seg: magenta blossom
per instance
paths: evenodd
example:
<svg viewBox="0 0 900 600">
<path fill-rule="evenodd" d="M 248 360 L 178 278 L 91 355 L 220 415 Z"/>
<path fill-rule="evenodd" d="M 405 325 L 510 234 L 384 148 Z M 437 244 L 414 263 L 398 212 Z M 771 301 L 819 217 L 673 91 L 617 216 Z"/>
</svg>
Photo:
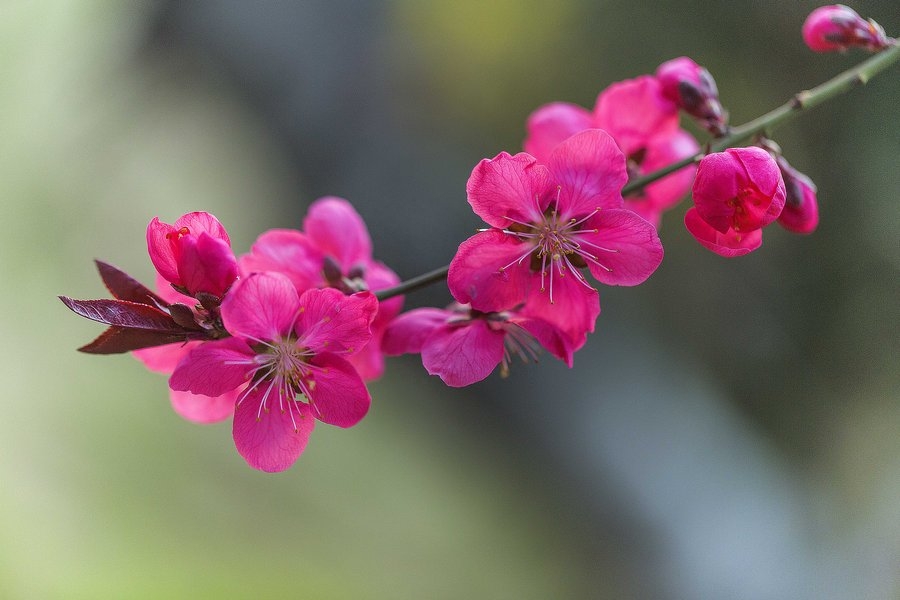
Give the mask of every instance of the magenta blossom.
<svg viewBox="0 0 900 600">
<path fill-rule="evenodd" d="M 785 182 L 786 198 L 784 208 L 778 219 L 778 223 L 786 229 L 795 233 L 804 234 L 812 233 L 817 227 L 819 218 L 818 214 L 817 191 L 816 186 L 809 177 L 792 167 L 782 156 L 777 156 L 776 160 Z"/>
<path fill-rule="evenodd" d="M 333 287 L 347 294 L 365 290 L 378 291 L 397 285 L 401 280 L 392 270 L 372 257 L 372 245 L 365 223 L 349 202 L 338 197 L 324 197 L 317 200 L 310 206 L 301 231 L 282 229 L 271 230 L 261 235 L 253 245 L 250 252 L 239 258 L 240 271 L 245 276 L 253 272 L 276 271 L 291 279 L 299 293 L 311 288 Z M 380 350 L 380 339 L 389 322 L 401 311 L 403 297 L 394 297 L 379 304 L 378 312 L 372 325 L 373 342 L 349 358 L 365 380 L 378 378 L 384 372 L 384 357 Z"/>
<path fill-rule="evenodd" d="M 727 258 L 731 258 L 745 255 L 759 248 L 762 242 L 762 229 L 757 229 L 744 233 L 740 233 L 730 229 L 723 233 L 716 230 L 700 217 L 696 207 L 692 207 L 686 212 L 684 220 L 686 228 L 699 243 L 713 252 Z"/>
<path fill-rule="evenodd" d="M 837 4 L 816 8 L 806 19 L 802 28 L 802 34 L 804 41 L 811 50 L 818 52 L 843 51 L 850 47 L 858 47 L 873 51 L 884 49 L 895 41 L 887 37 L 882 27 L 872 19 L 866 20 L 852 9 L 844 5 Z"/>
<path fill-rule="evenodd" d="M 524 143 L 524 150 L 542 162 L 546 162 L 557 145 L 574 134 L 592 128 L 603 129 L 612 136 L 626 158 L 629 177 L 634 178 L 644 175 L 695 154 L 700 149 L 692 136 L 679 127 L 677 106 L 663 96 L 658 82 L 654 77 L 643 76 L 638 78 L 613 84 L 599 95 L 593 112 L 573 104 L 557 102 L 540 107 L 529 116 L 527 123 L 528 134 Z M 633 210 L 658 227 L 661 214 L 675 205 L 685 196 L 691 185 L 695 168 L 687 166 L 645 187 L 642 191 L 627 197 L 625 207 Z"/>
<path fill-rule="evenodd" d="M 598 294 L 580 271 L 586 266 L 598 281 L 612 285 L 637 285 L 650 276 L 662 260 L 663 250 L 654 226 L 631 211 L 622 209 L 621 188 L 627 179 L 624 157 L 611 137 L 601 130 L 586 130 L 558 144 L 544 165 L 526 152 L 512 156 L 504 152 L 493 159 L 484 159 L 476 166 L 467 184 L 468 201 L 476 213 L 491 226 L 463 242 L 449 267 L 448 287 L 456 300 L 484 313 L 500 312 L 525 303 L 529 315 L 540 318 L 565 332 L 575 342 L 592 330 L 600 308 Z"/>
<path fill-rule="evenodd" d="M 738 233 L 746 233 L 766 226 L 778 218 L 785 204 L 785 187 L 779 167 L 769 153 L 758 147 L 728 148 L 723 152 L 709 154 L 701 160 L 693 187 L 693 197 L 698 215 L 713 228 L 723 234 L 731 230 Z"/>
<path fill-rule="evenodd" d="M 727 130 L 727 115 L 720 102 L 716 84 L 708 70 L 687 57 L 679 57 L 661 64 L 656 71 L 656 76 L 660 84 L 662 95 L 694 118 L 708 131 L 716 136 L 723 136 Z"/>
<path fill-rule="evenodd" d="M 231 250 L 229 237 L 220 222 L 211 214 L 204 212 L 194 212 L 183 215 L 173 224 L 167 224 L 154 217 L 147 229 L 147 243 L 151 260 L 160 275 L 188 295 L 195 297 L 199 294 L 209 294 L 220 300 L 235 280 L 238 274 L 236 258 Z"/>
<path fill-rule="evenodd" d="M 399 316 L 390 324 L 383 339 L 382 348 L 389 356 L 407 353 L 421 353 L 423 365 L 429 374 L 439 376 L 444 383 L 452 387 L 463 387 L 485 379 L 499 364 L 504 378 L 508 373 L 512 356 L 519 356 L 523 361 L 536 360 L 539 346 L 544 347 L 571 367 L 574 348 L 566 335 L 552 325 L 540 319 L 529 318 L 520 311 L 481 313 L 468 306 L 455 303 L 446 309 L 428 308 L 415 309 Z"/>
<path fill-rule="evenodd" d="M 233 414 L 239 390 L 235 390 L 216 397 L 210 397 L 169 389 L 169 395 L 172 406 L 176 413 L 187 420 L 203 424 L 218 422 L 226 419 Z M 145 365 L 149 370 L 170 376 L 180 361 L 193 349 L 200 345 L 199 342 L 176 343 L 142 349 L 133 351 L 133 355 Z M 189 307 L 196 304 L 195 300 L 179 293 L 172 288 L 161 275 L 157 275 L 157 294 L 169 303 L 179 303 Z"/>
<path fill-rule="evenodd" d="M 194 349 L 179 363 L 170 379 L 170 388 L 208 396 L 218 396 L 246 385 L 236 404 L 233 428 L 234 441 L 239 452 L 252 467 L 269 472 L 285 470 L 293 464 L 305 447 L 316 419 L 341 427 L 352 427 L 366 415 L 370 404 L 370 396 L 356 370 L 344 357 L 364 347 L 371 338 L 370 325 L 377 309 L 377 302 L 372 294 L 363 292 L 347 296 L 335 289 L 312 289 L 300 294 L 288 278 L 278 273 L 255 273 L 239 281 L 221 304 L 221 316 L 226 329 L 235 337 L 203 343 Z"/>
</svg>

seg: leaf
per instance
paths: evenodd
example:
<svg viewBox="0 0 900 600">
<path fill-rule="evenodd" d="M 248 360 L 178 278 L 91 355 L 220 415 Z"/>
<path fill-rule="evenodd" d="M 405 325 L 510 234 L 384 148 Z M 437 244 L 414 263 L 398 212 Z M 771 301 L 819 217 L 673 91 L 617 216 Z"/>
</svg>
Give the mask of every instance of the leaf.
<svg viewBox="0 0 900 600">
<path fill-rule="evenodd" d="M 113 266 L 99 260 L 95 260 L 100 276 L 107 288 L 114 297 L 120 300 L 152 305 L 169 306 L 167 302 L 151 290 L 124 272 Z"/>
<path fill-rule="evenodd" d="M 129 352 L 135 350 L 174 343 L 190 341 L 190 336 L 184 332 L 179 334 L 113 326 L 103 332 L 100 336 L 90 343 L 78 349 L 79 351 L 92 354 L 115 354 Z"/>
<path fill-rule="evenodd" d="M 186 331 L 174 321 L 171 316 L 153 306 L 121 300 L 77 300 L 66 297 L 60 295 L 60 300 L 72 311 L 85 318 L 106 324 L 129 328 L 149 330 L 172 333 L 182 333 Z"/>
</svg>

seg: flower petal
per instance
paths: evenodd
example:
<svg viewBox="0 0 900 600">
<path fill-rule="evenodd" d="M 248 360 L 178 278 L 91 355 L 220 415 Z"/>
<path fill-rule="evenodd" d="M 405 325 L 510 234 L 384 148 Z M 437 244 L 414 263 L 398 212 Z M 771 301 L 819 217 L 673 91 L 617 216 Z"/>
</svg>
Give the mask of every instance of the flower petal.
<svg viewBox="0 0 900 600">
<path fill-rule="evenodd" d="M 186 343 L 177 343 L 141 349 L 132 351 L 133 356 L 143 363 L 146 368 L 151 371 L 166 374 L 171 374 L 183 358 L 194 348 L 198 346 L 201 342 L 190 342 Z"/>
<path fill-rule="evenodd" d="M 311 361 L 310 366 L 317 367 L 313 371 L 311 395 L 309 399 L 312 415 L 322 422 L 344 428 L 351 427 L 360 421 L 367 413 L 371 403 L 371 399 L 364 383 L 355 369 L 347 360 L 330 353 L 317 354 Z"/>
<path fill-rule="evenodd" d="M 226 329 L 232 335 L 257 341 L 272 341 L 290 332 L 292 324 L 296 321 L 300 304 L 297 290 L 287 277 L 275 272 L 253 273 L 236 283 L 227 295 L 221 305 L 221 316 Z"/>
<path fill-rule="evenodd" d="M 225 338 L 227 339 L 202 343 L 188 353 L 176 367 L 169 380 L 170 389 L 177 391 L 187 391 L 197 394 L 209 396 L 219 396 L 236 388 L 246 381 L 254 366 L 253 360 L 254 354 L 245 342 L 237 338 Z"/>
<path fill-rule="evenodd" d="M 315 352 L 325 351 L 335 353 L 352 353 L 364 347 L 371 339 L 371 325 L 378 308 L 378 302 L 374 295 L 369 292 L 362 292 L 346 296 L 341 292 L 332 288 L 307 290 L 300 298 L 301 313 L 294 329 L 300 338 L 298 343 L 309 348 Z"/>
<path fill-rule="evenodd" d="M 170 390 L 170 401 L 175 412 L 185 419 L 196 423 L 205 424 L 218 422 L 226 419 L 234 413 L 236 400 L 239 395 L 240 390 L 234 390 L 217 397 L 212 397 Z"/>
<path fill-rule="evenodd" d="M 463 387 L 485 379 L 503 359 L 505 332 L 491 329 L 483 319 L 475 319 L 464 325 L 444 325 L 433 331 L 422 348 L 422 362 L 429 374 L 439 376 L 446 385 L 453 387 Z"/>
<path fill-rule="evenodd" d="M 541 319 L 521 317 L 515 317 L 508 320 L 525 330 L 540 343 L 542 347 L 556 357 L 562 360 L 571 368 L 573 364 L 573 354 L 586 342 L 586 336 L 582 336 L 577 344 L 571 339 L 559 328 Z"/>
<path fill-rule="evenodd" d="M 315 424 L 310 408 L 303 402 L 288 401 L 289 405 L 279 407 L 277 397 L 271 394 L 266 400 L 266 406 L 262 406 L 265 390 L 254 390 L 236 406 L 233 425 L 233 436 L 235 445 L 239 453 L 252 468 L 268 472 L 278 472 L 286 470 L 294 463 L 305 448 Z"/>
<path fill-rule="evenodd" d="M 558 145 L 552 153 L 548 164 L 551 174 L 551 181 L 560 186 L 557 209 L 563 220 L 586 215 L 598 208 L 622 208 L 621 190 L 627 180 L 625 158 L 613 139 L 603 130 L 591 129 L 574 135 Z"/>
<path fill-rule="evenodd" d="M 181 240 L 181 256 L 178 262 L 178 272 L 180 280 L 185 288 L 195 294 L 202 292 L 208 293 L 218 297 L 222 297 L 237 277 L 238 270 L 236 259 L 231 249 L 225 241 L 215 238 L 204 232 L 196 237 L 186 237 Z"/>
<path fill-rule="evenodd" d="M 173 225 L 161 222 L 158 217 L 154 217 L 148 225 L 146 235 L 149 256 L 158 273 L 168 281 L 178 283 L 176 247 L 173 243 L 170 235 L 175 233 L 176 229 Z"/>
<path fill-rule="evenodd" d="M 318 199 L 312 203 L 304 220 L 304 230 L 321 252 L 336 259 L 345 273 L 358 263 L 368 263 L 372 256 L 371 240 L 363 219 L 346 199 L 329 196 Z"/>
<path fill-rule="evenodd" d="M 523 145 L 524 151 L 533 156 L 540 162 L 546 164 L 554 148 L 563 141 L 578 132 L 595 127 L 592 113 L 584 108 L 567 102 L 555 102 L 540 107 L 529 115 L 526 125 L 528 134 Z"/>
<path fill-rule="evenodd" d="M 585 229 L 595 230 L 577 236 L 584 250 L 593 254 L 598 262 L 588 261 L 588 266 L 593 276 L 603 284 L 632 286 L 642 283 L 656 270 L 663 258 L 663 248 L 654 226 L 633 212 L 625 209 L 602 210 L 585 224 Z"/>
<path fill-rule="evenodd" d="M 323 257 L 321 252 L 307 236 L 299 231 L 287 229 L 274 229 L 265 232 L 257 238 L 249 253 L 240 257 L 239 264 L 241 275 L 246 276 L 255 272 L 276 271 L 288 277 L 300 293 L 308 289 L 325 285 L 322 274 Z"/>
<path fill-rule="evenodd" d="M 189 231 L 189 235 L 198 236 L 202 233 L 206 233 L 215 238 L 223 241 L 230 246 L 230 239 L 224 227 L 216 217 L 209 213 L 200 211 L 185 214 L 175 221 L 174 226 L 176 230 L 186 227 Z"/>
<path fill-rule="evenodd" d="M 530 278 L 530 256 L 534 247 L 498 230 L 489 230 L 476 234 L 462 243 L 450 264 L 447 282 L 451 293 L 458 302 L 471 304 L 473 308 L 487 313 L 512 308 L 524 301 Z"/>
<path fill-rule="evenodd" d="M 394 356 L 406 353 L 420 353 L 424 342 L 434 331 L 456 315 L 453 311 L 435 308 L 421 308 L 409 311 L 399 316 L 392 321 L 385 332 L 382 342 L 382 349 L 386 354 Z"/>
<path fill-rule="evenodd" d="M 515 221 L 522 223 L 531 223 L 539 220 L 550 199 L 548 193 L 550 189 L 549 175 L 545 167 L 537 163 L 536 159 L 529 154 L 521 153 L 512 156 L 505 152 L 501 152 L 493 159 L 483 159 L 473 170 L 466 187 L 468 200 L 473 209 L 487 224 L 503 229 Z"/>
<path fill-rule="evenodd" d="M 677 107 L 662 96 L 660 84 L 655 77 L 646 75 L 633 79 L 614 83 L 601 92 L 596 103 L 594 113 L 596 127 L 606 130 L 615 140 L 624 153 L 629 156 L 645 147 L 650 138 L 665 132 L 672 132 L 678 128 L 679 122 Z"/>
<path fill-rule="evenodd" d="M 715 253 L 727 258 L 731 258 L 745 255 L 760 247 L 762 240 L 762 230 L 759 229 L 743 233 L 737 233 L 730 229 L 724 234 L 716 230 L 700 217 L 694 206 L 685 213 L 685 226 L 694 238 L 702 245 Z"/>
<path fill-rule="evenodd" d="M 553 303 L 551 303 L 548 291 L 541 291 L 541 273 L 533 273 L 531 291 L 528 295 L 526 305 L 518 312 L 521 316 L 541 319 L 562 331 L 571 341 L 573 348 L 580 348 L 585 342 L 587 333 L 592 332 L 600 312 L 599 294 L 596 290 L 581 283 L 571 274 L 565 277 L 554 277 Z"/>
</svg>

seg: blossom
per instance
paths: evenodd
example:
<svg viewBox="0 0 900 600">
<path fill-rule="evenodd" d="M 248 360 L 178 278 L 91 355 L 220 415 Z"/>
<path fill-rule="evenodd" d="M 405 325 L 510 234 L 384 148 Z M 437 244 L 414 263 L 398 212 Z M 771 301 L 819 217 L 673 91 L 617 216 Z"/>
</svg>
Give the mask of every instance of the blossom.
<svg viewBox="0 0 900 600">
<path fill-rule="evenodd" d="M 662 95 L 690 115 L 696 118 L 702 126 L 716 136 L 723 136 L 727 129 L 727 115 L 720 102 L 716 84 L 708 70 L 687 57 L 679 57 L 665 62 L 658 67 L 656 73 Z"/>
<path fill-rule="evenodd" d="M 195 394 L 185 391 L 177 391 L 169 389 L 170 402 L 176 413 L 187 420 L 202 424 L 218 422 L 226 419 L 233 414 L 239 390 L 234 390 L 215 397 Z M 203 343 L 198 341 L 168 344 L 133 351 L 133 355 L 152 371 L 170 376 L 180 361 L 193 349 Z M 157 294 L 169 303 L 179 303 L 187 307 L 196 304 L 195 300 L 179 293 L 166 283 L 162 276 L 157 276 Z"/>
<path fill-rule="evenodd" d="M 589 128 L 600 128 L 610 134 L 626 157 L 629 177 L 635 178 L 652 172 L 696 153 L 700 149 L 692 136 L 680 128 L 676 104 L 662 95 L 659 83 L 653 76 L 643 76 L 611 85 L 599 95 L 593 111 L 566 102 L 557 102 L 541 106 L 529 116 L 524 150 L 542 162 L 546 162 L 557 145 L 574 134 Z M 625 205 L 658 227 L 661 214 L 678 203 L 690 188 L 695 168 L 689 165 L 627 197 Z"/>
<path fill-rule="evenodd" d="M 539 344 L 571 366 L 574 348 L 566 335 L 554 326 L 540 319 L 531 318 L 520 310 L 485 313 L 471 309 L 468 305 L 455 303 L 446 309 L 430 308 L 415 309 L 399 316 L 390 324 L 383 339 L 382 348 L 389 356 L 407 353 L 421 353 L 423 365 L 429 374 L 439 376 L 444 383 L 452 387 L 463 387 L 484 379 L 500 364 L 502 377 L 508 374 L 510 361 L 515 354 L 525 361 L 536 360 Z"/>
<path fill-rule="evenodd" d="M 793 168 L 782 156 L 777 156 L 776 160 L 785 183 L 786 197 L 784 208 L 778 218 L 778 223 L 786 229 L 795 233 L 806 234 L 813 232 L 818 224 L 818 206 L 816 194 L 816 186 L 809 177 Z"/>
<path fill-rule="evenodd" d="M 802 34 L 804 41 L 809 48 L 816 52 L 842 51 L 850 47 L 858 47 L 873 51 L 880 50 L 895 42 L 887 37 L 882 27 L 874 21 L 864 19 L 852 9 L 844 5 L 837 4 L 819 7 L 809 14 L 802 27 Z"/>
<path fill-rule="evenodd" d="M 769 153 L 758 147 L 730 148 L 722 152 L 709 154 L 701 160 L 693 187 L 693 197 L 697 213 L 706 223 L 721 233 L 725 233 L 730 229 L 739 233 L 752 231 L 764 227 L 778 218 L 782 211 L 785 201 L 785 186 L 778 166 Z"/>
<path fill-rule="evenodd" d="M 303 230 L 277 229 L 263 233 L 253 245 L 250 252 L 239 258 L 240 271 L 244 276 L 254 272 L 274 271 L 288 276 L 299 293 L 311 288 L 333 287 L 349 295 L 362 290 L 377 291 L 397 285 L 401 280 L 392 270 L 372 257 L 372 243 L 364 221 L 347 200 L 335 197 L 322 197 L 311 204 L 303 223 Z M 378 378 L 384 371 L 384 358 L 380 348 L 380 339 L 389 322 L 401 311 L 403 297 L 394 297 L 379 304 L 378 312 L 372 325 L 373 342 L 349 358 L 365 380 Z"/>
<path fill-rule="evenodd" d="M 200 294 L 209 294 L 220 300 L 237 277 L 237 262 L 231 250 L 229 237 L 220 222 L 211 214 L 204 212 L 194 212 L 183 215 L 172 224 L 163 223 L 155 216 L 148 226 L 146 237 L 151 261 L 161 276 L 187 294 L 194 297 Z"/>
<path fill-rule="evenodd" d="M 293 464 L 305 447 L 316 420 L 341 427 L 352 427 L 364 417 L 370 405 L 370 397 L 362 380 L 354 368 L 344 357 L 365 346 L 371 338 L 370 326 L 378 305 L 374 296 L 366 291 L 348 296 L 335 289 L 311 289 L 299 294 L 290 279 L 278 273 L 255 273 L 238 281 L 221 304 L 221 319 L 233 337 L 204 343 L 191 350 L 175 369 L 170 379 L 171 389 L 210 396 L 217 396 L 246 385 L 237 400 L 233 425 L 233 436 L 238 451 L 252 467 L 269 472 L 285 470 Z"/>
<path fill-rule="evenodd" d="M 556 146 L 544 165 L 528 153 L 510 154 L 503 152 L 493 159 L 484 159 L 474 169 L 467 184 L 468 202 L 490 227 L 465 240 L 450 263 L 447 283 L 455 300 L 482 312 L 500 312 L 525 303 L 530 315 L 542 319 L 564 331 L 572 340 L 581 340 L 593 327 L 600 308 L 598 294 L 580 271 L 586 266 L 599 282 L 614 285 L 637 285 L 650 276 L 662 260 L 663 250 L 654 226 L 633 212 L 622 208 L 621 188 L 627 179 L 624 156 L 608 133 L 593 129 L 574 135 Z"/>
</svg>

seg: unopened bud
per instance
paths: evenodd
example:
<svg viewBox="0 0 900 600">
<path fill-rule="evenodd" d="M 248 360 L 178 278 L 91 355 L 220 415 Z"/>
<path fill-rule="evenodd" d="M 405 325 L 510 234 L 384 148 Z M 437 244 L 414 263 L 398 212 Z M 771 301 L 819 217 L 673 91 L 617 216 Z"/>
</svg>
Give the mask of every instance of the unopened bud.
<svg viewBox="0 0 900 600">
<path fill-rule="evenodd" d="M 725 135 L 727 131 L 727 114 L 720 103 L 716 83 L 708 70 L 686 57 L 680 57 L 668 61 L 659 66 L 656 72 L 656 76 L 661 86 L 661 94 L 697 120 L 709 132 L 718 137 Z"/>
<path fill-rule="evenodd" d="M 879 51 L 895 42 L 887 37 L 882 27 L 872 19 L 866 20 L 852 9 L 844 5 L 836 4 L 817 8 L 808 16 L 802 28 L 803 39 L 808 47 L 816 52 L 842 51 L 850 47 L 860 47 L 872 51 Z"/>
<path fill-rule="evenodd" d="M 786 195 L 784 208 L 778 218 L 778 223 L 786 229 L 795 233 L 806 234 L 813 232 L 818 224 L 818 208 L 815 185 L 809 177 L 793 168 L 783 157 L 779 156 L 776 161 L 782 174 L 785 185 Z"/>
</svg>

